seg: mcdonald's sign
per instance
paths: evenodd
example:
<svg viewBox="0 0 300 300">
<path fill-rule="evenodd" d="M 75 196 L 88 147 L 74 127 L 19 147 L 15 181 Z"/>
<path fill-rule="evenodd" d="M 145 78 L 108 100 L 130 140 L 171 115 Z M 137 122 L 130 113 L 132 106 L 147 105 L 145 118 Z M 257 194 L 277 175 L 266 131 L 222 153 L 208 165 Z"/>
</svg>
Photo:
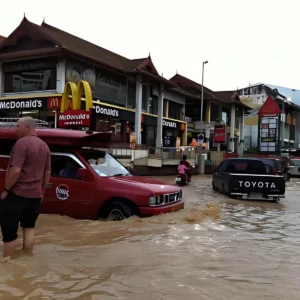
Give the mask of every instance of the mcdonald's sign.
<svg viewBox="0 0 300 300">
<path fill-rule="evenodd" d="M 58 115 L 58 127 L 67 127 L 74 126 L 85 127 L 90 126 L 91 120 L 91 113 L 93 105 L 92 102 L 92 94 L 90 86 L 87 81 L 80 81 L 76 87 L 76 84 L 71 82 L 66 83 L 62 97 L 60 108 L 60 112 Z M 81 99 L 83 95 L 85 95 L 86 105 L 86 109 L 84 110 L 81 109 Z"/>
<path fill-rule="evenodd" d="M 48 97 L 47 100 L 47 108 L 50 109 L 59 109 L 61 106 L 62 97 Z"/>
<path fill-rule="evenodd" d="M 72 110 L 79 110 L 81 107 L 81 101 L 82 95 L 85 95 L 86 105 L 86 111 L 90 111 L 90 108 L 91 110 L 93 106 L 92 99 L 92 92 L 89 83 L 86 81 L 81 80 L 78 84 L 77 87 L 75 83 L 71 82 L 67 82 L 64 88 L 64 90 L 61 103 L 60 112 L 63 113 L 70 108 L 70 100 L 72 105 L 71 106 Z M 71 96 L 71 99 L 68 97 Z"/>
</svg>

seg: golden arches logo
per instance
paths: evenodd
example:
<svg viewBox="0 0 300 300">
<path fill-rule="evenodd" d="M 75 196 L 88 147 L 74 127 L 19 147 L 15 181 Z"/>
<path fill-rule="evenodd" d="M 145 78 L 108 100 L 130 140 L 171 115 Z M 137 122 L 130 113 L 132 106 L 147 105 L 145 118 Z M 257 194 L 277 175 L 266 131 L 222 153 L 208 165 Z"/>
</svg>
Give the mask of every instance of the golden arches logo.
<svg viewBox="0 0 300 300">
<path fill-rule="evenodd" d="M 62 113 L 69 108 L 70 101 L 69 97 L 71 94 L 72 98 L 71 102 L 72 104 L 72 108 L 73 110 L 77 110 L 81 108 L 81 99 L 83 94 L 85 95 L 86 105 L 86 111 L 89 111 L 92 107 L 93 106 L 92 99 L 92 92 L 89 83 L 86 81 L 81 80 L 78 84 L 77 87 L 75 83 L 71 82 L 67 82 L 64 88 L 64 91 L 62 96 L 61 107 L 60 112 Z"/>
</svg>

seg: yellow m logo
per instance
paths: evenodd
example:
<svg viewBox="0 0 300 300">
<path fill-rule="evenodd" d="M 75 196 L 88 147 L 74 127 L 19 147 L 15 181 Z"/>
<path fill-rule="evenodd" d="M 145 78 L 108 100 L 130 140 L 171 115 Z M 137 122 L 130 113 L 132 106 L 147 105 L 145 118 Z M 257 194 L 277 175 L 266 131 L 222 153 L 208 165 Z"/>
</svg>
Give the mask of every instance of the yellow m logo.
<svg viewBox="0 0 300 300">
<path fill-rule="evenodd" d="M 75 83 L 71 82 L 67 82 L 64 88 L 64 90 L 61 103 L 61 107 L 60 112 L 62 113 L 69 108 L 70 101 L 69 97 L 71 94 L 72 98 L 71 102 L 72 104 L 72 108 L 73 110 L 77 110 L 81 108 L 81 98 L 83 94 L 85 95 L 86 103 L 86 111 L 89 111 L 92 107 L 93 106 L 92 101 L 92 92 L 89 83 L 86 81 L 81 80 L 78 84 L 77 87 Z"/>
</svg>

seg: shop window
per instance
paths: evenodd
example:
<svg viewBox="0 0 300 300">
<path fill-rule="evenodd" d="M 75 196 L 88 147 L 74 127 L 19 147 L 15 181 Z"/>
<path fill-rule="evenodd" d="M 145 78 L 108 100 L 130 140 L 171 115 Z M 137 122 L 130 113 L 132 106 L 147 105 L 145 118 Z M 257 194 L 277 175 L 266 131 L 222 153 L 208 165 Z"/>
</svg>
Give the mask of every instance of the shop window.
<svg viewBox="0 0 300 300">
<path fill-rule="evenodd" d="M 149 113 L 156 115 L 158 114 L 158 97 L 156 96 L 151 96 L 150 100 Z"/>
<path fill-rule="evenodd" d="M 12 72 L 4 73 L 4 93 L 13 93 L 26 92 L 48 90 L 56 90 L 56 69 L 45 69 L 43 70 L 26 71 L 18 72 Z"/>
<path fill-rule="evenodd" d="M 135 108 L 136 98 L 136 83 L 137 82 L 128 80 L 128 85 L 127 102 L 127 107 L 130 108 Z"/>
<path fill-rule="evenodd" d="M 182 118 L 182 105 L 171 101 L 169 101 L 169 110 L 168 117 L 174 119 L 181 120 Z"/>
</svg>

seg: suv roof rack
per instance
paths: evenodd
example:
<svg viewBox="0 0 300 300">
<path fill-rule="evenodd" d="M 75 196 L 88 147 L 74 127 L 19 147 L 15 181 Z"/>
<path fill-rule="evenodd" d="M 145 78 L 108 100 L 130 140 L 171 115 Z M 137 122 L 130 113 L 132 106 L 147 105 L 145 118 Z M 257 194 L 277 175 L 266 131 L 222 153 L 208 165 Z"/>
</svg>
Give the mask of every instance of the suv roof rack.
<svg viewBox="0 0 300 300">
<path fill-rule="evenodd" d="M 17 123 L 20 118 L 0 118 L 0 128 L 9 128 L 16 127 L 17 125 Z M 37 119 L 35 119 L 36 124 L 36 128 L 51 128 L 51 124 L 45 121 Z"/>
</svg>

